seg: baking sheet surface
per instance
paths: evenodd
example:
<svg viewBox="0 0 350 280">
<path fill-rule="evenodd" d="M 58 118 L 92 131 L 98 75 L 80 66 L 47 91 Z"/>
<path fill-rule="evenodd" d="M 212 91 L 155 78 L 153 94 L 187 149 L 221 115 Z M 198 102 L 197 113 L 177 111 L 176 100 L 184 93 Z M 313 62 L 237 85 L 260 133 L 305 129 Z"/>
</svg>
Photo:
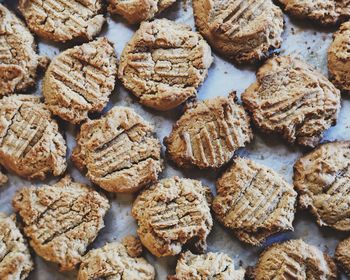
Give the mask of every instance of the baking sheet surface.
<svg viewBox="0 0 350 280">
<path fill-rule="evenodd" d="M 320 70 L 323 74 L 327 75 L 327 58 L 326 53 L 331 41 L 334 29 L 319 29 L 312 24 L 289 19 L 285 14 L 286 26 L 283 36 L 284 40 L 281 50 L 281 54 L 292 54 L 300 57 Z M 248 157 L 273 168 L 285 177 L 287 181 L 292 182 L 293 164 L 303 151 L 298 147 L 289 145 L 281 139 L 261 134 L 255 130 L 254 141 L 245 148 L 239 151 L 239 155 Z M 248 67 L 238 68 L 229 62 L 214 54 L 215 60 L 209 72 L 208 78 L 200 88 L 198 98 L 203 99 L 228 95 L 232 90 L 237 91 L 238 97 L 255 79 L 256 67 Z M 136 224 L 130 213 L 133 195 L 116 195 L 108 194 L 112 206 L 105 219 L 105 227 L 90 248 L 96 248 L 102 246 L 107 242 L 120 239 L 127 234 L 136 234 Z M 269 239 L 266 245 L 279 241 L 294 238 L 301 238 L 305 241 L 316 246 L 332 255 L 338 242 L 347 236 L 329 229 L 320 229 L 316 224 L 313 218 L 306 212 L 298 212 L 294 223 L 295 231 L 280 234 Z M 105 112 L 115 105 L 122 105 L 132 107 L 146 119 L 155 125 L 157 134 L 161 140 L 170 133 L 172 125 L 181 114 L 181 108 L 163 113 L 151 110 L 139 105 L 134 97 L 122 87 L 118 81 Z M 245 267 L 255 264 L 259 253 L 264 249 L 242 245 L 231 233 L 215 222 L 214 227 L 208 239 L 208 250 L 225 252 Z M 114 43 L 119 57 L 123 48 L 137 27 L 129 25 L 119 17 L 114 17 L 107 16 L 107 23 L 99 36 L 106 36 Z M 343 140 L 350 140 L 350 97 L 342 95 L 342 107 L 337 125 L 326 132 L 324 141 Z M 75 279 L 77 271 L 66 273 L 60 273 L 56 265 L 43 261 L 40 257 L 35 256 L 35 269 L 31 274 L 29 279 L 43 279 L 62 280 Z M 176 168 L 171 162 L 165 161 L 166 167 L 160 178 L 177 175 L 200 180 L 215 192 L 215 180 L 218 174 L 212 171 L 183 171 Z M 34 184 L 39 186 L 43 183 L 25 181 L 16 176 L 9 174 L 9 183 L 0 189 L 0 211 L 12 214 L 11 200 L 14 193 L 17 189 Z M 194 28 L 194 21 L 192 12 L 191 1 L 179 0 L 174 6 L 157 17 L 163 17 L 188 24 Z M 91 184 L 74 166 L 69 158 L 75 143 L 76 127 L 60 121 L 60 126 L 64 132 L 68 147 L 68 172 L 75 180 Z M 146 252 L 146 258 L 155 266 L 157 273 L 157 279 L 165 279 L 168 274 L 174 273 L 176 262 L 176 257 L 157 259 Z M 39 40 L 39 52 L 52 58 L 70 45 L 58 45 Z M 0 0 L 14 11 L 18 0 Z M 40 95 L 40 81 L 37 87 L 32 93 Z M 57 178 L 53 178 L 44 183 L 56 182 Z M 340 279 L 347 279 L 344 275 Z"/>
</svg>

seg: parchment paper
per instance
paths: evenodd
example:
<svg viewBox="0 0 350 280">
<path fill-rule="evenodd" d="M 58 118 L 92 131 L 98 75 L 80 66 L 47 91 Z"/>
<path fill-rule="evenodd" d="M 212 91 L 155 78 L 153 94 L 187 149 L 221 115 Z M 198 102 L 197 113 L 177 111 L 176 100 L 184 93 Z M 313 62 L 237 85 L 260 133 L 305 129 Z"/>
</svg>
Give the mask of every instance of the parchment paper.
<svg viewBox="0 0 350 280">
<path fill-rule="evenodd" d="M 327 76 L 327 57 L 326 53 L 331 41 L 332 34 L 336 29 L 321 29 L 310 23 L 291 20 L 285 15 L 286 24 L 281 54 L 292 54 L 297 55 L 316 67 Z M 278 137 L 271 137 L 260 133 L 255 129 L 254 141 L 244 149 L 239 151 L 239 155 L 248 157 L 273 168 L 284 176 L 288 182 L 292 182 L 293 164 L 303 151 L 300 147 L 290 145 Z M 214 53 L 215 60 L 209 72 L 208 78 L 200 88 L 198 98 L 202 99 L 228 95 L 233 90 L 237 91 L 238 97 L 255 79 L 256 67 L 245 67 L 239 68 Z M 131 195 L 115 195 L 107 194 L 112 206 L 105 219 L 105 227 L 90 248 L 96 248 L 102 246 L 107 242 L 120 239 L 127 234 L 136 234 L 136 224 L 130 214 L 131 204 L 135 197 Z M 277 235 L 269 239 L 266 245 L 279 241 L 295 238 L 301 238 L 305 241 L 320 248 L 333 256 L 335 247 L 347 235 L 328 229 L 320 229 L 311 215 L 307 212 L 298 212 L 294 223 L 295 231 Z M 163 113 L 148 109 L 139 105 L 134 97 L 122 87 L 118 80 L 116 87 L 105 111 L 116 105 L 130 106 L 146 119 L 155 125 L 158 136 L 161 140 L 168 135 L 175 120 L 181 116 L 181 108 Z M 259 253 L 265 248 L 255 248 L 243 245 L 231 233 L 216 222 L 208 240 L 208 250 L 225 252 L 245 267 L 255 264 Z M 100 36 L 107 36 L 115 45 L 119 57 L 125 44 L 131 37 L 137 26 L 131 26 L 119 17 L 112 17 L 108 16 L 106 24 Z M 342 95 L 342 108 L 337 125 L 327 131 L 323 141 L 344 140 L 350 140 L 350 97 Z M 54 280 L 75 279 L 76 271 L 68 273 L 60 273 L 56 265 L 47 262 L 35 255 L 35 269 L 31 274 L 29 279 L 50 279 Z M 166 168 L 160 178 L 177 175 L 200 180 L 215 192 L 215 183 L 218 173 L 211 171 L 201 171 L 196 170 L 184 171 L 177 168 L 170 162 L 166 160 Z M 21 179 L 15 175 L 9 174 L 9 183 L 0 189 L 0 210 L 9 214 L 13 212 L 11 201 L 13 194 L 17 189 L 34 184 L 39 186 L 44 182 L 29 182 Z M 158 17 L 165 17 L 179 22 L 186 23 L 194 28 L 194 21 L 192 12 L 191 1 L 179 0 L 173 7 Z M 91 184 L 74 166 L 69 157 L 74 146 L 77 127 L 61 121 L 60 126 L 66 138 L 68 146 L 68 172 L 75 180 Z M 176 262 L 176 257 L 164 258 L 157 259 L 146 252 L 147 259 L 155 266 L 157 273 L 157 279 L 166 279 L 167 274 L 174 273 Z M 72 45 L 58 45 L 38 40 L 40 54 L 52 57 Z M 14 11 L 18 0 L 1 0 Z M 40 95 L 40 81 L 36 89 L 29 93 Z M 59 178 L 53 178 L 44 183 L 54 182 Z M 344 275 L 340 279 L 347 279 Z"/>
</svg>

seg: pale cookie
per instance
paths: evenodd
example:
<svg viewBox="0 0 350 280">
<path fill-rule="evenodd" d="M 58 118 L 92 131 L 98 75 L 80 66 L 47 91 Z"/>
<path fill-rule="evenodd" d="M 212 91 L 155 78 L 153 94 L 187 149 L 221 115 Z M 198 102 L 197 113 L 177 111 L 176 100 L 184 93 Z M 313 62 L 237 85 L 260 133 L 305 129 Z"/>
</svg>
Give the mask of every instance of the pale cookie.
<svg viewBox="0 0 350 280">
<path fill-rule="evenodd" d="M 151 280 L 155 279 L 155 270 L 153 266 L 147 262 L 147 260 L 141 257 L 142 251 L 142 247 L 139 240 L 132 236 L 127 236 L 121 243 L 117 242 L 109 243 L 101 248 L 92 250 L 86 255 L 84 257 L 78 273 L 78 280 L 110 279 L 141 280 Z"/>
<path fill-rule="evenodd" d="M 53 59 L 45 74 L 43 82 L 43 93 L 47 106 L 54 114 L 59 116 L 63 119 L 72 123 L 77 124 L 87 119 L 89 113 L 98 112 L 102 111 L 109 100 L 109 96 L 114 89 L 117 69 L 117 60 L 113 45 L 105 38 L 99 38 L 94 41 L 66 50 Z"/>
<path fill-rule="evenodd" d="M 225 254 L 221 253 L 214 253 L 210 252 L 206 254 L 200 255 L 195 255 L 188 251 L 181 254 L 178 260 L 176 268 L 176 274 L 172 276 L 168 276 L 168 280 L 201 280 L 205 279 L 218 280 L 244 280 L 245 270 L 241 268 L 236 270 L 234 262 L 230 257 Z"/>
<path fill-rule="evenodd" d="M 0 167 L 0 186 L 2 186 L 6 184 L 8 180 L 8 178 L 2 171 Z"/>
<path fill-rule="evenodd" d="M 334 39 L 328 51 L 328 68 L 331 80 L 336 87 L 345 93 L 350 94 L 350 21 L 342 24 L 338 32 L 334 33 Z"/>
<path fill-rule="evenodd" d="M 339 243 L 336 249 L 335 256 L 336 260 L 339 264 L 345 271 L 350 277 L 350 238 L 347 238 Z"/>
<path fill-rule="evenodd" d="M 66 169 L 66 143 L 62 136 L 59 132 L 57 122 L 52 117 L 51 113 L 41 101 L 39 97 L 24 95 L 14 95 L 0 99 L 0 165 L 22 177 L 29 179 L 38 179 L 43 180 L 49 174 L 56 176 L 63 174 Z"/>
<path fill-rule="evenodd" d="M 154 128 L 133 110 L 125 107 L 114 107 L 104 116 L 97 120 L 90 120 L 82 125 L 77 138 L 77 145 L 73 152 L 72 158 L 79 169 L 87 171 L 87 175 L 91 181 L 108 191 L 113 192 L 135 192 L 149 184 L 154 182 L 158 179 L 158 175 L 162 170 L 162 163 L 160 154 L 161 150 L 161 146 L 159 141 L 154 135 Z"/>
<path fill-rule="evenodd" d="M 185 102 L 188 98 L 196 96 L 198 87 L 202 84 L 208 72 L 208 70 L 213 60 L 210 48 L 202 36 L 195 32 L 191 31 L 190 27 L 186 25 L 177 23 L 166 19 L 161 19 L 150 22 L 143 22 L 138 30 L 124 49 L 120 61 L 118 74 L 124 85 L 128 89 L 138 98 L 140 103 L 146 106 L 159 110 L 169 110 Z"/>
<path fill-rule="evenodd" d="M 199 252 L 206 250 L 206 240 L 208 235 L 212 228 L 213 223 L 210 211 L 211 198 L 211 193 L 209 188 L 202 185 L 200 181 L 175 177 L 164 179 L 153 185 L 139 195 L 133 205 L 132 214 L 138 223 L 138 234 L 144 246 L 153 254 L 158 257 L 175 255 L 180 253 L 183 248 L 189 247 Z"/>
<path fill-rule="evenodd" d="M 223 97 L 219 97 L 209 100 L 199 101 L 188 107 L 182 117 L 176 122 L 169 137 L 165 138 L 164 142 L 167 147 L 167 152 L 171 159 L 180 166 L 190 167 L 194 165 L 200 168 L 219 168 L 230 160 L 233 156 L 236 150 L 244 146 L 252 140 L 253 136 L 250 124 L 250 119 L 248 115 L 242 107 L 236 103 L 236 97 L 233 92 L 228 98 Z"/>
<path fill-rule="evenodd" d="M 230 0 L 226 1 L 216 0 L 193 0 L 193 6 L 196 25 L 201 34 L 205 37 L 214 49 L 231 60 L 237 63 L 254 63 L 270 56 L 273 50 L 281 46 L 282 39 L 281 34 L 282 34 L 284 25 L 283 14 L 280 8 L 273 4 L 272 0 L 250 0 L 246 1 L 240 0 Z"/>
<path fill-rule="evenodd" d="M 340 92 L 326 78 L 312 67 L 298 59 L 290 56 L 283 56 L 270 59 L 257 71 L 257 81 L 250 86 L 242 95 L 242 99 L 246 107 L 251 113 L 255 123 L 263 132 L 280 134 L 289 142 L 311 147 L 316 146 L 322 138 L 324 131 L 336 123 L 341 104 L 340 101 Z"/>
<path fill-rule="evenodd" d="M 306 18 L 314 21 L 317 23 L 324 25 L 334 25 L 349 18 L 350 18 L 350 0 L 277 0 L 284 6 L 284 10 L 288 13 L 296 17 L 301 18 Z"/>
<path fill-rule="evenodd" d="M 70 41 L 74 39 L 91 40 L 100 32 L 105 21 L 105 19 L 102 13 L 102 0 L 62 0 L 58 1 L 52 0 L 20 0 L 18 7 L 26 21 L 29 29 L 41 37 L 45 39 L 61 42 Z"/>
<path fill-rule="evenodd" d="M 144 21 L 152 19 L 156 15 L 163 11 L 177 1 L 175 0 L 108 0 L 109 3 L 108 10 L 111 14 L 116 14 L 120 15 L 126 19 L 129 23 L 134 24 Z"/>
<path fill-rule="evenodd" d="M 24 90 L 35 85 L 35 81 L 37 76 L 37 71 L 39 67 L 45 67 L 49 59 L 39 56 L 36 52 L 36 45 L 33 37 L 23 22 L 4 6 L 0 3 L 0 98 L 5 95 L 12 94 L 16 92 Z"/>
<path fill-rule="evenodd" d="M 46 260 L 56 263 L 60 266 L 61 271 L 65 271 L 72 270 L 80 262 L 88 247 L 94 240 L 97 236 L 99 231 L 104 227 L 104 223 L 103 219 L 110 206 L 108 200 L 88 186 L 74 182 L 67 176 L 54 185 L 47 185 L 40 187 L 27 187 L 17 192 L 13 199 L 13 208 L 18 212 L 22 219 L 24 224 L 24 233 L 28 238 L 31 246 L 37 254 Z"/>
<path fill-rule="evenodd" d="M 331 227 L 343 231 L 350 231 L 350 214 L 348 210 L 350 206 L 350 141 L 346 142 L 335 142 L 322 145 L 310 153 L 301 157 L 295 164 L 294 169 L 294 184 L 300 195 L 300 206 L 303 208 L 309 208 L 316 218 L 319 225 Z"/>
<path fill-rule="evenodd" d="M 23 280 L 27 278 L 29 274 L 34 268 L 34 264 L 31 256 L 26 242 L 16 225 L 16 219 L 15 215 L 8 217 L 4 214 L 0 212 L 0 279 L 5 280 Z"/>
<path fill-rule="evenodd" d="M 233 165 L 216 181 L 217 195 L 213 202 L 213 209 L 219 221 L 226 227 L 233 230 L 238 239 L 252 245 L 260 245 L 271 235 L 284 231 L 293 230 L 293 224 L 297 195 L 292 185 L 288 184 L 281 176 L 271 169 L 247 159 L 241 158 L 236 158 Z"/>
<path fill-rule="evenodd" d="M 323 253 L 316 247 L 307 244 L 301 240 L 293 240 L 285 242 L 279 244 L 275 244 L 266 249 L 261 255 L 255 269 L 255 280 L 284 279 L 288 279 L 309 280 L 313 279 L 322 280 L 333 280 L 337 279 L 337 269 L 335 264 L 331 258 L 327 254 Z"/>
</svg>

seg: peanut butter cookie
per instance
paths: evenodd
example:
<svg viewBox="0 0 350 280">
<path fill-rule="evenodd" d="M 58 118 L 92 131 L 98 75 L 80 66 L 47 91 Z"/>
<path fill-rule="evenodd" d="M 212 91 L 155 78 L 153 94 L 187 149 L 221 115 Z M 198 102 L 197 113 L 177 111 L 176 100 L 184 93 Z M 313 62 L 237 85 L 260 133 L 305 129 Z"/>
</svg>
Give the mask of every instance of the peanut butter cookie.
<svg viewBox="0 0 350 280">
<path fill-rule="evenodd" d="M 72 159 L 80 170 L 87 170 L 87 176 L 96 184 L 107 191 L 114 192 L 135 192 L 147 185 L 156 181 L 162 169 L 162 163 L 160 155 L 161 147 L 159 140 L 154 137 L 154 128 L 131 109 L 124 107 L 115 107 L 99 120 L 90 120 L 83 124 L 77 139 L 77 145 L 73 152 Z"/>
<path fill-rule="evenodd" d="M 34 269 L 34 265 L 26 242 L 16 225 L 16 219 L 15 214 L 9 217 L 2 213 L 0 213 L 0 279 L 5 280 L 23 280 L 27 278 L 30 272 Z"/>
<path fill-rule="evenodd" d="M 284 231 L 293 230 L 293 224 L 297 194 L 294 190 L 292 185 L 286 183 L 282 177 L 271 169 L 256 163 L 251 160 L 242 158 L 236 158 L 234 163 L 217 181 L 217 195 L 214 200 L 213 205 L 213 209 L 219 221 L 226 227 L 233 230 L 238 239 L 252 245 L 261 245 L 270 236 L 276 233 Z"/>
<path fill-rule="evenodd" d="M 213 224 L 212 218 L 210 213 L 211 195 L 210 189 L 203 186 L 198 180 L 185 179 L 177 177 L 173 177 L 164 179 L 153 185 L 139 195 L 133 205 L 132 214 L 138 223 L 138 234 L 144 246 L 153 254 L 158 257 L 175 255 L 180 253 L 184 246 L 188 246 L 199 252 L 203 252 L 206 248 L 206 240 Z"/>
<path fill-rule="evenodd" d="M 102 13 L 102 0 L 62 0 L 58 2 L 53 0 L 19 0 L 19 8 L 30 30 L 45 39 L 60 42 L 70 41 L 74 39 L 91 40 L 100 32 L 105 21 L 105 19 Z"/>
<path fill-rule="evenodd" d="M 177 23 L 166 19 L 162 19 L 143 23 L 124 49 L 120 61 L 118 74 L 124 85 L 128 89 L 138 98 L 140 103 L 146 106 L 159 110 L 169 110 L 179 105 L 191 97 L 196 96 L 198 87 L 201 85 L 207 75 L 210 66 L 213 60 L 210 48 L 202 36 L 195 32 L 191 31 L 190 27 L 186 25 Z"/>
<path fill-rule="evenodd" d="M 52 118 L 51 112 L 47 108 L 41 101 L 39 97 L 23 95 L 11 95 L 0 100 L 0 164 L 7 169 L 10 170 L 18 175 L 28 179 L 39 179 L 43 180 L 49 174 L 56 176 L 63 174 L 66 168 L 66 145 L 62 136 L 59 132 L 57 123 Z"/>
<path fill-rule="evenodd" d="M 250 124 L 250 119 L 248 115 L 242 107 L 236 103 L 236 97 L 233 92 L 228 98 L 223 97 L 219 97 L 209 100 L 199 101 L 188 107 L 184 114 L 175 124 L 169 137 L 165 138 L 165 143 L 169 157 L 180 166 L 190 167 L 192 165 L 202 168 L 218 168 L 229 161 L 233 156 L 236 150 L 244 146 L 252 140 L 253 136 Z"/>
<path fill-rule="evenodd" d="M 66 50 L 53 59 L 46 72 L 43 82 L 43 93 L 47 106 L 54 114 L 59 116 L 63 119 L 75 124 L 82 122 L 88 118 L 88 113 L 99 112 L 104 108 L 109 100 L 109 96 L 114 89 L 117 69 L 117 61 L 113 45 L 105 38 L 99 38 L 94 41 Z"/>
<path fill-rule="evenodd" d="M 335 124 L 340 110 L 340 93 L 338 89 L 321 74 L 312 67 L 298 59 L 290 56 L 283 56 L 270 59 L 257 71 L 257 81 L 250 86 L 242 95 L 242 99 L 247 109 L 251 112 L 253 120 L 260 129 L 267 133 L 276 133 L 281 135 L 289 142 L 311 147 L 316 146 L 322 138 L 324 131 Z"/>
<path fill-rule="evenodd" d="M 13 199 L 13 208 L 18 212 L 22 219 L 24 224 L 24 233 L 28 238 L 31 246 L 37 254 L 46 260 L 59 264 L 61 271 L 65 271 L 72 270 L 77 264 L 81 262 L 82 256 L 87 249 L 88 245 L 92 243 L 97 236 L 99 231 L 104 227 L 104 223 L 103 219 L 110 206 L 108 200 L 93 189 L 82 184 L 73 182 L 70 177 L 65 177 L 55 184 L 51 186 L 47 185 L 40 187 L 27 187 L 17 192 Z"/>
<path fill-rule="evenodd" d="M 336 249 L 335 256 L 336 260 L 349 276 L 350 276 L 350 238 L 347 238 L 339 243 Z"/>
<path fill-rule="evenodd" d="M 226 1 L 216 0 L 193 0 L 193 6 L 196 24 L 199 31 L 208 41 L 214 49 L 231 60 L 237 63 L 254 63 L 263 59 L 269 56 L 271 51 L 280 47 L 282 40 L 281 33 L 282 35 L 284 25 L 283 14 L 280 8 L 273 4 L 272 0 L 251 0 L 247 1 L 239 0 L 230 0 Z"/>
</svg>

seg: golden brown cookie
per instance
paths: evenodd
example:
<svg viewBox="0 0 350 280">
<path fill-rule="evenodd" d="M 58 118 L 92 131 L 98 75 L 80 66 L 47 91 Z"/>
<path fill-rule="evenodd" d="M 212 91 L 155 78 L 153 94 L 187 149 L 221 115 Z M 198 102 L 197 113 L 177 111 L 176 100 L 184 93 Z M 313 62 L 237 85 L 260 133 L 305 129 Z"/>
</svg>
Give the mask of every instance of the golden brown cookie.
<svg viewBox="0 0 350 280">
<path fill-rule="evenodd" d="M 336 142 L 324 144 L 320 146 L 310 153 L 303 156 L 295 163 L 294 170 L 294 184 L 300 194 L 300 204 L 302 208 L 309 208 L 316 218 L 319 225 L 332 227 L 338 230 L 346 231 L 350 231 L 350 214 L 348 210 L 350 206 L 350 141 L 345 142 Z"/>
<path fill-rule="evenodd" d="M 159 141 L 154 135 L 154 128 L 133 110 L 125 107 L 115 107 L 99 120 L 89 120 L 81 126 L 80 132 L 77 138 L 77 145 L 73 152 L 72 159 L 80 170 L 87 170 L 87 175 L 91 181 L 108 191 L 113 192 L 136 192 L 147 185 L 156 181 L 160 172 L 162 171 L 162 163 L 160 154 L 161 150 L 161 146 Z"/>
<path fill-rule="evenodd" d="M 124 49 L 120 61 L 118 74 L 124 85 L 128 89 L 138 98 L 140 103 L 146 106 L 159 110 L 169 110 L 179 105 L 191 97 L 196 96 L 198 87 L 201 85 L 207 75 L 210 66 L 213 60 L 210 48 L 202 36 L 195 32 L 191 31 L 190 27 L 186 25 L 177 23 L 166 19 L 160 19 L 149 22 L 143 22 L 138 30 Z"/>
<path fill-rule="evenodd" d="M 284 25 L 283 14 L 280 8 L 273 4 L 272 0 L 247 0 L 249 1 L 235 0 L 224 1 L 218 0 L 193 0 L 193 6 L 196 24 L 199 31 L 208 41 L 214 49 L 231 60 L 237 63 L 254 63 L 268 57 L 271 53 L 271 51 L 280 47 L 282 40 L 281 33 L 282 35 Z"/>
<path fill-rule="evenodd" d="M 5 95 L 12 94 L 16 92 L 22 91 L 30 87 L 35 85 L 35 80 L 37 76 L 37 71 L 38 67 L 45 67 L 47 63 L 48 59 L 40 56 L 36 53 L 36 45 L 33 37 L 23 22 L 4 6 L 0 3 L 0 98 Z"/>
<path fill-rule="evenodd" d="M 339 264 L 345 271 L 350 277 L 350 238 L 347 238 L 339 243 L 336 249 L 335 256 L 336 260 Z"/>
<path fill-rule="evenodd" d="M 331 258 L 327 254 L 323 253 L 316 247 L 307 244 L 301 240 L 292 240 L 278 244 L 275 244 L 266 249 L 260 256 L 259 261 L 255 269 L 255 280 L 284 279 L 289 279 L 308 280 L 312 279 L 325 280 L 333 280 L 337 279 L 337 269 L 335 264 Z"/>
<path fill-rule="evenodd" d="M 350 21 L 342 24 L 338 32 L 334 33 L 334 39 L 328 51 L 328 67 L 331 80 L 336 87 L 345 93 L 350 94 Z"/>
<path fill-rule="evenodd" d="M 16 219 L 15 215 L 7 216 L 0 212 L 0 279 L 5 280 L 23 280 L 27 278 L 29 274 L 34 268 L 34 264 L 32 258 L 28 249 L 27 243 L 19 230 L 16 225 Z"/>
<path fill-rule="evenodd" d="M 271 169 L 256 163 L 251 160 L 242 158 L 236 158 L 233 165 L 218 179 L 216 184 L 217 190 L 217 195 L 213 202 L 213 209 L 219 221 L 226 227 L 233 230 L 238 239 L 252 245 L 261 245 L 270 236 L 279 232 L 293 230 L 293 224 L 297 194 L 294 190 L 293 186 L 284 181 L 282 177 Z"/>
<path fill-rule="evenodd" d="M 334 25 L 349 18 L 350 18 L 350 0 L 278 0 L 282 5 L 287 13 L 299 18 L 306 18 L 314 21 L 319 24 L 326 25 Z"/>
<path fill-rule="evenodd" d="M 305 146 L 313 147 L 317 145 L 322 138 L 324 131 L 336 123 L 340 107 L 340 92 L 321 74 L 312 67 L 298 59 L 290 56 L 283 56 L 270 59 L 257 71 L 257 81 L 250 86 L 242 95 L 242 99 L 247 109 L 251 112 L 253 120 L 260 129 L 267 133 L 274 133 L 282 135 L 289 143 L 296 143 Z"/>
<path fill-rule="evenodd" d="M 45 39 L 60 42 L 70 41 L 74 39 L 91 40 L 100 32 L 105 21 L 105 19 L 102 13 L 102 0 L 62 0 L 58 2 L 53 0 L 20 0 L 18 7 L 26 21 L 27 24 L 30 30 Z"/>
<path fill-rule="evenodd" d="M 250 124 L 250 119 L 248 115 L 242 107 L 236 103 L 236 97 L 233 92 L 228 98 L 223 97 L 219 97 L 209 100 L 199 101 L 189 106 L 181 118 L 175 124 L 169 137 L 165 138 L 164 142 L 167 147 L 167 152 L 171 159 L 180 166 L 190 167 L 194 165 L 200 168 L 218 168 L 229 161 L 233 156 L 236 150 L 244 146 L 252 140 L 253 136 Z"/>
<path fill-rule="evenodd" d="M 132 236 L 128 236 L 120 243 L 118 242 L 108 243 L 102 248 L 91 250 L 89 253 L 85 255 L 80 266 L 77 280 L 109 279 L 145 280 L 151 280 L 155 279 L 155 270 L 153 266 L 147 262 L 147 260 L 141 257 L 142 251 L 142 247 L 139 240 Z"/>
<path fill-rule="evenodd" d="M 66 168 L 66 145 L 62 136 L 59 132 L 57 123 L 52 118 L 51 112 L 47 108 L 41 101 L 39 97 L 23 95 L 14 95 L 0 99 L 0 164 L 7 169 L 10 170 L 18 175 L 28 179 L 39 179 L 43 180 L 49 174 L 56 176 L 63 174 Z"/>
<path fill-rule="evenodd" d="M 234 262 L 228 255 L 221 253 L 214 253 L 210 252 L 206 254 L 200 255 L 195 255 L 188 251 L 181 254 L 178 260 L 176 268 L 176 274 L 172 276 L 168 276 L 168 280 L 200 280 L 204 279 L 221 280 L 227 279 L 228 280 L 244 280 L 245 270 L 241 268 L 236 271 Z"/>
<path fill-rule="evenodd" d="M 103 219 L 110 206 L 108 200 L 88 186 L 78 183 L 73 182 L 71 178 L 67 176 L 54 185 L 47 185 L 40 187 L 27 187 L 17 192 L 13 199 L 13 208 L 18 212 L 22 219 L 24 224 L 24 233 L 28 238 L 31 246 L 37 254 L 46 260 L 56 263 L 60 266 L 61 271 L 65 271 L 72 270 L 77 264 L 81 262 L 82 256 L 87 249 L 87 246 L 92 243 L 97 236 L 99 231 L 104 227 L 104 223 Z"/>
<path fill-rule="evenodd" d="M 120 15 L 126 19 L 129 23 L 133 24 L 152 19 L 153 17 L 172 5 L 177 0 L 116 0 L 108 0 L 109 3 L 108 10 L 111 14 L 116 14 Z"/>
<path fill-rule="evenodd" d="M 0 186 L 2 186 L 6 184 L 8 180 L 8 178 L 2 171 L 0 167 Z"/>
<path fill-rule="evenodd" d="M 138 223 L 138 234 L 144 246 L 153 254 L 158 257 L 175 255 L 180 253 L 184 246 L 189 246 L 199 252 L 203 252 L 206 248 L 206 240 L 208 235 L 211 230 L 213 223 L 210 211 L 211 197 L 211 193 L 209 188 L 202 185 L 200 181 L 176 177 L 172 177 L 161 180 L 147 189 L 139 195 L 133 205 L 132 214 Z"/>
<path fill-rule="evenodd" d="M 53 59 L 45 74 L 43 82 L 43 93 L 47 106 L 54 114 L 59 116 L 63 119 L 75 124 L 79 123 L 87 119 L 89 113 L 98 112 L 102 111 L 109 100 L 109 96 L 114 89 L 117 69 L 117 60 L 113 45 L 107 38 L 99 38 L 94 41 L 66 50 Z"/>
</svg>

